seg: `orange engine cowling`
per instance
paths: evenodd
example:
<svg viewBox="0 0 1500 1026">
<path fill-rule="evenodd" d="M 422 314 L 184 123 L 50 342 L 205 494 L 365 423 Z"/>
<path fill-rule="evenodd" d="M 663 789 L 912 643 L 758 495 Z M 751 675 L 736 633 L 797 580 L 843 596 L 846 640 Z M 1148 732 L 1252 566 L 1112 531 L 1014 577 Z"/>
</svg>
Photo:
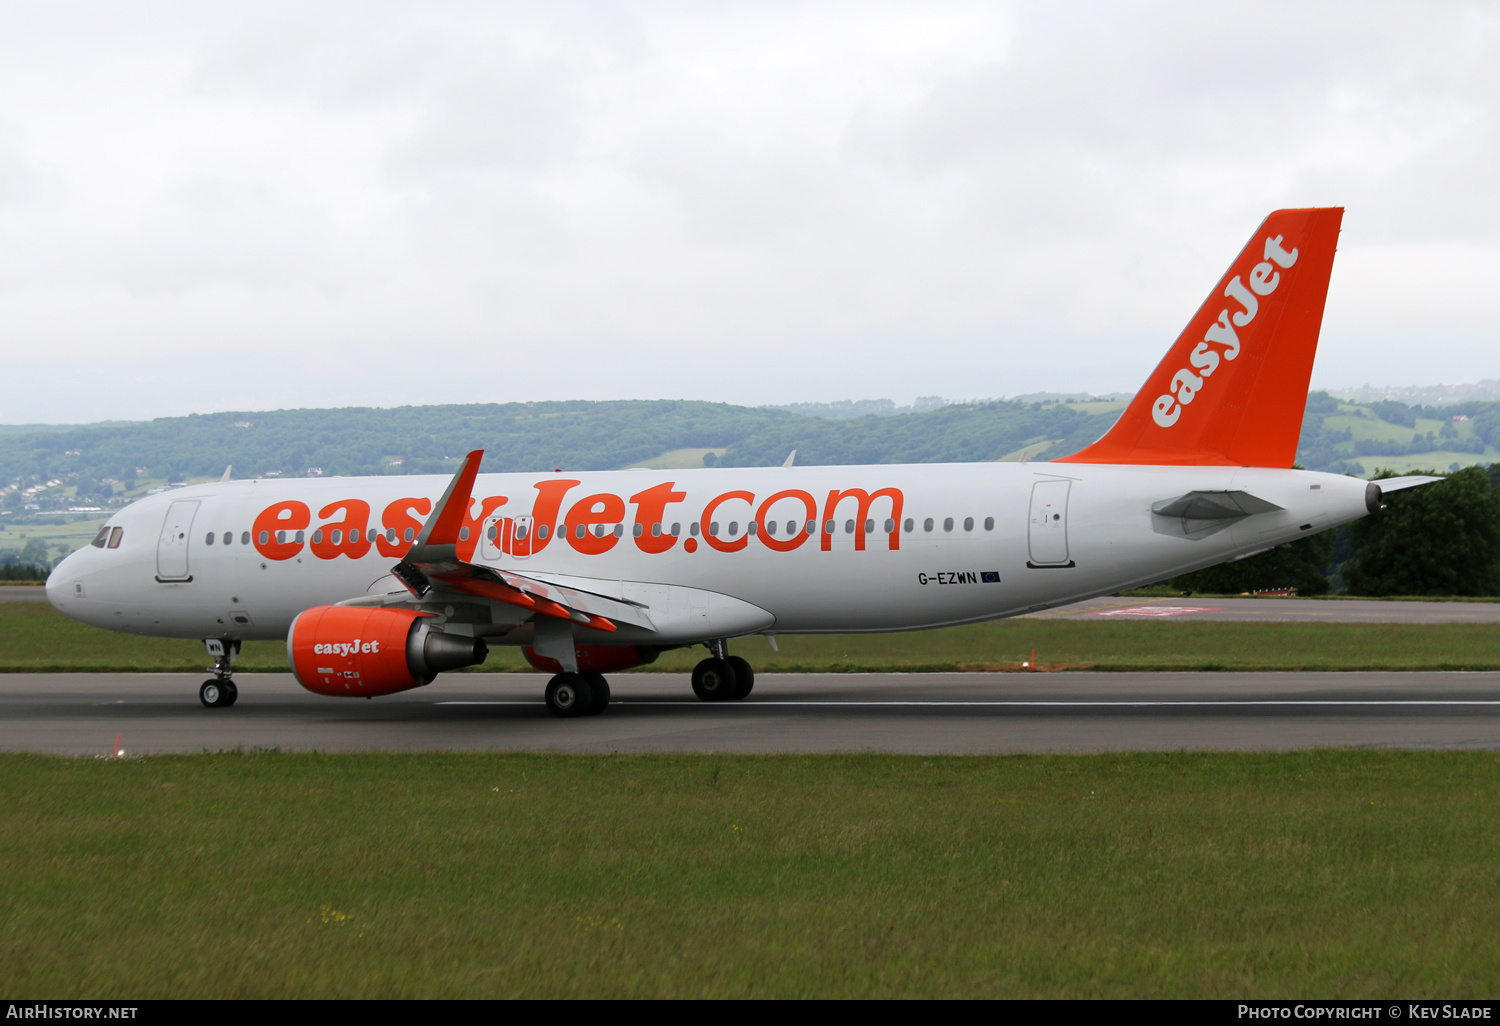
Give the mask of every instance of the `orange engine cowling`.
<svg viewBox="0 0 1500 1026">
<path fill-rule="evenodd" d="M 654 662 L 660 652 L 659 648 L 648 646 L 620 646 L 587 645 L 575 647 L 578 670 L 608 673 Z M 538 654 L 532 646 L 523 646 L 523 653 L 528 662 L 534 667 L 545 672 L 560 673 L 564 669 L 556 660 Z"/>
<path fill-rule="evenodd" d="M 426 621 L 432 614 L 400 609 L 341 606 L 319 606 L 304 611 L 293 621 L 287 637 L 288 653 L 295 677 L 303 687 L 318 694 L 346 697 L 368 697 L 394 693 L 428 684 L 442 671 L 480 663 L 488 656 L 484 640 L 434 630 Z"/>
</svg>

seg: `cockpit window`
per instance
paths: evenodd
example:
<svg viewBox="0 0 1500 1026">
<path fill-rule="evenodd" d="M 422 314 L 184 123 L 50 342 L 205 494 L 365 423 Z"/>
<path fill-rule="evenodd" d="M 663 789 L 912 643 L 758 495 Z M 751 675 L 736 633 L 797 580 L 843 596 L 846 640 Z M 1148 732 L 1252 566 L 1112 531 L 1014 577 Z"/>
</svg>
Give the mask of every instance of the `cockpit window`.
<svg viewBox="0 0 1500 1026">
<path fill-rule="evenodd" d="M 111 549 L 117 549 L 121 541 L 123 531 L 122 527 L 117 526 L 112 528 L 110 537 L 107 548 Z"/>
<path fill-rule="evenodd" d="M 98 534 L 90 544 L 94 547 L 103 548 L 107 542 L 110 532 L 110 528 L 106 526 L 102 528 Z"/>
</svg>

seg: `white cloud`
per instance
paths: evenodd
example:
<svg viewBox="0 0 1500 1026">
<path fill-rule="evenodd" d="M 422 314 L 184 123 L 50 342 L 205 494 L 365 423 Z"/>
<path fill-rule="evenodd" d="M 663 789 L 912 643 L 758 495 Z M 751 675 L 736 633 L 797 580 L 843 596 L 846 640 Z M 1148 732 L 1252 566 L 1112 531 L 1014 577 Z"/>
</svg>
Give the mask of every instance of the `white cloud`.
<svg viewBox="0 0 1500 1026">
<path fill-rule="evenodd" d="M 0 323 L 8 367 L 45 386 L 13 393 L 5 421 L 76 420 L 234 408 L 523 399 L 680 396 L 746 403 L 1136 387 L 1258 221 L 1276 205 L 1348 206 L 1315 385 L 1500 378 L 1484 292 L 1500 262 L 1500 211 L 1495 194 L 1498 15 L 1489 6 L 922 3 L 257 5 L 27 5 L 0 39 Z"/>
</svg>

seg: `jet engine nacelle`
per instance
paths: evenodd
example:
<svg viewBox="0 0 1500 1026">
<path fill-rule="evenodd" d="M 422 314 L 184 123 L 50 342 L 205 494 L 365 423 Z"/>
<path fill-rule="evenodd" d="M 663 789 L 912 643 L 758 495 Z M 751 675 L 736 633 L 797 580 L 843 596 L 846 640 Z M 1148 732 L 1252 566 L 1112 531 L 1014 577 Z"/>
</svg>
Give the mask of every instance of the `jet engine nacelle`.
<svg viewBox="0 0 1500 1026">
<path fill-rule="evenodd" d="M 318 694 L 347 697 L 368 697 L 393 693 L 429 684 L 440 672 L 480 663 L 488 656 L 484 640 L 434 630 L 427 620 L 434 614 L 398 609 L 345 606 L 320 606 L 303 611 L 293 622 L 287 636 L 288 653 L 295 677 L 303 687 Z"/>
<path fill-rule="evenodd" d="M 650 646 L 620 646 L 586 645 L 575 647 L 577 664 L 580 671 L 590 671 L 608 673 L 654 662 L 661 649 Z M 563 668 L 559 662 L 549 657 L 541 655 L 531 646 L 523 646 L 523 653 L 528 662 L 537 669 L 554 674 L 563 672 Z"/>
</svg>

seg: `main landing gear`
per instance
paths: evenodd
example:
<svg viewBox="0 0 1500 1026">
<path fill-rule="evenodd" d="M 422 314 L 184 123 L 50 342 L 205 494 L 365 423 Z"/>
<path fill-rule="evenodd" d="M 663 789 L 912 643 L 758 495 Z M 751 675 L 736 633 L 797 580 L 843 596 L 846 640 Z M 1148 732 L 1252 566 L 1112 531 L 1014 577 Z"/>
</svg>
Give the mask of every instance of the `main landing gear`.
<svg viewBox="0 0 1500 1026">
<path fill-rule="evenodd" d="M 565 718 L 596 715 L 602 713 L 609 703 L 611 695 L 609 684 L 603 675 L 592 671 L 558 673 L 550 680 L 545 691 L 545 700 L 548 708 L 554 715 Z"/>
<path fill-rule="evenodd" d="M 692 673 L 692 687 L 695 694 L 701 701 L 741 701 L 750 694 L 754 685 L 754 671 L 745 659 L 727 654 L 727 644 L 722 638 L 709 643 L 709 647 L 713 655 L 697 664 Z"/>
<path fill-rule="evenodd" d="M 241 641 L 226 639 L 205 639 L 204 643 L 210 655 L 214 657 L 216 663 L 210 669 L 214 677 L 203 682 L 200 688 L 200 700 L 205 707 L 218 708 L 232 706 L 237 698 L 237 688 L 231 679 L 233 663 L 241 647 Z"/>
</svg>

